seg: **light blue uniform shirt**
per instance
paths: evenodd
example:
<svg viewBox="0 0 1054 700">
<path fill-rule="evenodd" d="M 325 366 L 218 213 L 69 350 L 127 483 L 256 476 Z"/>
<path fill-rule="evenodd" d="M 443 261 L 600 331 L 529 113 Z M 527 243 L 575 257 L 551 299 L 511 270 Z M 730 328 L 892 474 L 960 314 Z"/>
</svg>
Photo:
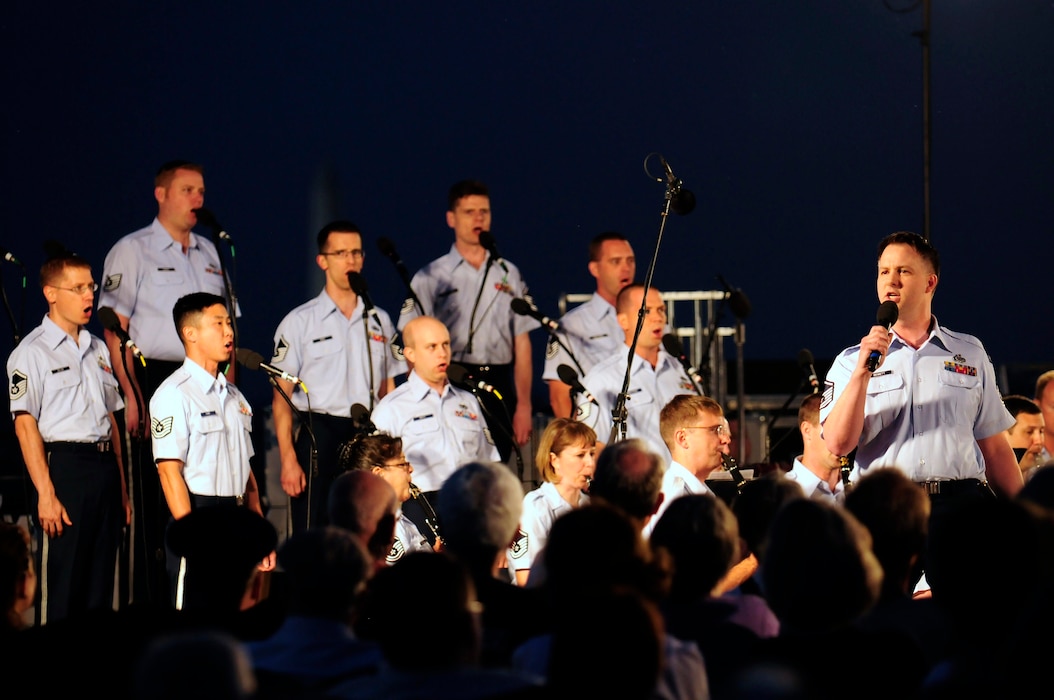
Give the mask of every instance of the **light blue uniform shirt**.
<svg viewBox="0 0 1054 700">
<path fill-rule="evenodd" d="M 547 541 L 553 523 L 559 516 L 572 510 L 573 506 L 564 500 L 553 483 L 545 482 L 537 488 L 525 494 L 524 498 L 519 530 L 512 546 L 506 554 L 511 569 L 518 570 L 531 569 L 535 561 L 540 555 Z M 579 507 L 589 503 L 589 496 L 583 493 L 579 498 Z"/>
<path fill-rule="evenodd" d="M 581 366 L 580 370 L 565 348 L 551 336 L 547 345 L 542 380 L 559 380 L 558 367 L 563 363 L 574 369 L 580 378 L 599 362 L 625 349 L 625 333 L 618 322 L 615 308 L 595 292 L 589 300 L 567 311 L 559 320 L 559 327 L 556 332 L 563 344 L 568 347 Z"/>
<path fill-rule="evenodd" d="M 371 417 L 373 423 L 380 430 L 402 439 L 405 456 L 414 468 L 414 483 L 424 492 L 438 491 L 445 479 L 460 466 L 470 461 L 500 461 L 500 456 L 494 444 L 478 401 L 473 394 L 453 387 L 448 383 L 440 395 L 411 370 L 406 382 L 381 399 Z"/>
<path fill-rule="evenodd" d="M 670 453 L 661 437 L 659 422 L 661 410 L 674 396 L 697 393 L 678 360 L 659 348 L 656 368 L 634 353 L 626 404 L 626 438 L 642 438 L 665 463 L 671 461 Z M 580 401 L 575 419 L 588 424 L 596 431 L 599 441 L 609 443 L 614 425 L 612 413 L 626 374 L 628 346 L 624 344 L 618 353 L 597 364 L 582 378 L 582 383 L 597 400 L 600 406 Z"/>
<path fill-rule="evenodd" d="M 527 286 L 516 266 L 506 260 L 507 274 L 497 262 L 488 267 L 485 263 L 478 269 L 466 262 L 454 245 L 450 252 L 428 264 L 414 275 L 411 285 L 424 308 L 425 315 L 433 316 L 445 324 L 451 336 L 452 359 L 470 364 L 510 364 L 514 360 L 514 337 L 539 327 L 539 322 L 528 316 L 521 316 L 511 310 L 512 298 L 521 297 L 533 305 Z M 411 298 L 406 300 L 400 314 L 399 325 L 401 331 L 410 320 L 420 315 Z M 486 271 L 485 285 L 473 320 L 472 311 Z M 472 350 L 468 351 L 470 335 Z"/>
<path fill-rule="evenodd" d="M 77 342 L 45 315 L 41 325 L 34 329 L 21 341 L 8 358 L 9 396 L 12 416 L 23 411 L 33 417 L 44 441 L 98 442 L 112 438 L 109 414 L 124 407 L 110 362 L 108 349 L 103 341 L 83 328 L 79 330 Z"/>
<path fill-rule="evenodd" d="M 930 336 L 917 351 L 893 333 L 893 341 L 882 364 L 869 380 L 864 411 L 865 417 L 852 475 L 853 481 L 874 467 L 893 466 L 902 470 L 914 481 L 938 479 L 985 479 L 985 465 L 977 441 L 1008 429 L 1015 421 L 1003 404 L 989 356 L 977 338 L 940 327 L 934 317 Z M 820 412 L 821 425 L 845 388 L 858 360 L 859 344 L 844 350 L 835 360 L 826 377 Z"/>
<path fill-rule="evenodd" d="M 251 473 L 249 461 L 254 452 L 251 440 L 252 410 L 240 391 L 221 374 L 214 376 L 188 358 L 179 369 L 163 381 L 150 401 L 150 412 L 154 461 L 173 459 L 183 461 L 183 477 L 190 492 L 197 495 L 227 497 L 243 495 Z"/>
<path fill-rule="evenodd" d="M 705 494 L 714 495 L 703 481 L 699 480 L 692 472 L 676 461 L 671 461 L 664 474 L 661 491 L 663 495 L 663 499 L 658 509 L 643 530 L 644 537 L 649 537 L 664 512 L 675 499 L 684 495 Z"/>
<path fill-rule="evenodd" d="M 291 311 L 280 323 L 275 334 L 273 355 L 270 364 L 300 378 L 309 390 L 306 396 L 297 385 L 290 398 L 298 410 L 348 417 L 352 404 L 359 403 L 371 411 L 379 399 L 378 392 L 387 378 L 393 378 L 407 371 L 405 361 L 395 356 L 390 345 L 395 332 L 388 314 L 383 310 L 375 307 L 380 324 L 372 316 L 363 321 L 364 302 L 361 296 L 350 318 L 346 318 L 324 289 L 317 297 Z"/>
<path fill-rule="evenodd" d="M 151 225 L 123 237 L 114 245 L 106 256 L 103 269 L 104 283 L 99 295 L 98 307 L 108 306 L 129 319 L 129 335 L 146 358 L 175 362 L 182 361 L 186 353 L 176 332 L 172 315 L 173 307 L 179 298 L 192 292 L 208 292 L 227 298 L 220 260 L 214 243 L 192 232 L 188 252 L 184 255 L 181 247 L 155 217 Z"/>
<path fill-rule="evenodd" d="M 795 458 L 792 468 L 787 474 L 787 478 L 800 484 L 806 497 L 834 504 L 841 504 L 844 500 L 845 492 L 842 482 L 838 481 L 833 491 L 826 480 L 822 479 L 807 468 L 800 460 L 800 456 Z"/>
</svg>

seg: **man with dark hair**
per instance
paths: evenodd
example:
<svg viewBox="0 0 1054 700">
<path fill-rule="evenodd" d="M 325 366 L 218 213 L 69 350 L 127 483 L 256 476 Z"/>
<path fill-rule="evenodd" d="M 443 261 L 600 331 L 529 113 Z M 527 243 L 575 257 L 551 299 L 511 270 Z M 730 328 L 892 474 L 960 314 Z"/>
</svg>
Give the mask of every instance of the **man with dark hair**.
<svg viewBox="0 0 1054 700">
<path fill-rule="evenodd" d="M 115 568 L 123 525 L 130 522 L 131 514 L 122 466 L 122 454 L 114 412 L 123 406 L 104 342 L 84 329 L 92 316 L 92 301 L 97 288 L 88 262 L 75 254 L 64 252 L 49 258 L 41 268 L 40 283 L 49 309 L 40 326 L 29 333 L 12 352 L 7 362 L 10 408 L 24 463 L 34 486 L 36 553 L 39 592 L 36 596 L 36 624 L 45 624 L 97 609 L 109 609 L 113 602 Z"/>
<path fill-rule="evenodd" d="M 184 160 L 174 160 L 162 164 L 155 175 L 153 192 L 158 211 L 151 225 L 120 238 L 107 253 L 103 268 L 104 283 L 98 301 L 99 308 L 112 308 L 121 327 L 140 349 L 146 362 L 140 363 L 116 333 L 108 327 L 104 335 L 110 354 L 111 364 L 125 398 L 124 429 L 132 439 L 128 460 L 135 521 L 133 527 L 134 599 L 164 600 L 163 535 L 168 518 L 150 448 L 149 402 L 160 383 L 183 364 L 184 350 L 171 322 L 171 311 L 179 297 L 194 292 L 207 292 L 226 297 L 221 258 L 212 240 L 191 231 L 199 222 L 196 210 L 203 207 L 205 190 L 202 165 Z"/>
<path fill-rule="evenodd" d="M 583 378 L 582 383 L 597 400 L 598 404 L 582 403 L 576 413 L 576 419 L 591 424 L 602 444 L 618 438 L 614 433 L 613 411 L 625 380 L 629 346 L 634 348 L 625 405 L 626 436 L 644 439 L 652 450 L 661 456 L 664 462 L 670 461 L 670 454 L 660 432 L 660 411 L 673 397 L 682 394 L 695 394 L 696 390 L 678 359 L 667 353 L 661 342 L 667 326 L 666 306 L 659 290 L 651 286 L 647 291 L 644 323 L 634 345 L 638 314 L 645 298 L 644 284 L 634 283 L 623 287 L 616 299 L 617 319 L 623 331 L 624 344 L 614 353 L 593 367 Z"/>
<path fill-rule="evenodd" d="M 474 379 L 493 385 L 504 399 L 484 391 L 481 401 L 488 416 L 502 461 L 508 461 L 515 446 L 527 444 L 530 437 L 532 420 L 531 389 L 533 370 L 529 332 L 540 326 L 534 319 L 513 313 L 510 302 L 520 296 L 533 306 L 526 283 L 515 265 L 493 254 L 481 241 L 481 234 L 490 233 L 491 217 L 489 190 L 484 183 L 474 180 L 465 180 L 454 184 L 448 194 L 447 225 L 453 230 L 455 239 L 449 253 L 431 262 L 414 275 L 410 285 L 424 309 L 417 309 L 412 297 L 404 303 L 398 326 L 403 330 L 409 321 L 420 315 L 433 316 L 445 324 L 450 334 L 453 363 L 462 365 Z M 509 412 L 503 400 L 515 407 Z"/>
<path fill-rule="evenodd" d="M 281 463 L 281 483 L 284 492 L 289 496 L 293 531 L 325 524 L 325 502 L 330 486 L 340 472 L 337 462 L 341 444 L 354 437 L 356 430 L 350 411 L 355 403 L 372 411 L 378 401 L 395 387 L 395 377 L 406 372 L 405 363 L 389 347 L 395 331 L 387 313 L 359 294 L 365 255 L 362 234 L 354 222 L 339 220 L 328 223 L 318 232 L 316 263 L 325 275 L 325 286 L 318 296 L 288 313 L 275 331 L 272 365 L 302 380 L 311 396 L 289 381 L 276 377 L 272 407 Z M 310 432 L 303 425 L 294 439 L 295 414 L 287 401 L 291 400 L 299 416 L 307 416 Z M 317 451 L 317 473 L 309 475 L 305 470 L 313 446 Z"/>
<path fill-rule="evenodd" d="M 841 504 L 845 497 L 845 491 L 841 476 L 841 464 L 839 456 L 833 454 L 828 450 L 821 434 L 819 422 L 819 411 L 822 398 L 820 394 L 809 394 L 800 403 L 798 414 L 798 424 L 803 443 L 803 453 L 795 458 L 792 468 L 787 475 L 789 479 L 799 482 L 806 496 Z"/>
<path fill-rule="evenodd" d="M 551 336 L 546 348 L 545 363 L 542 377 L 549 386 L 550 403 L 555 417 L 572 417 L 571 387 L 559 379 L 558 369 L 561 364 L 567 364 L 581 376 L 602 360 L 616 354 L 623 345 L 624 333 L 619 323 L 615 306 L 618 293 L 635 279 L 635 255 L 629 242 L 623 234 L 616 232 L 605 232 L 597 235 L 590 241 L 588 271 L 596 279 L 596 290 L 589 300 L 569 310 L 560 318 L 558 335 L 563 344 Z"/>
<path fill-rule="evenodd" d="M 195 508 L 214 505 L 247 507 L 262 516 L 258 485 L 248 462 L 254 452 L 251 439 L 252 410 L 242 394 L 220 371 L 221 365 L 230 361 L 234 340 L 232 322 L 222 297 L 198 291 L 180 298 L 172 309 L 172 317 L 186 353 L 184 364 L 160 385 L 150 402 L 153 450 L 164 495 L 173 519 L 178 520 Z M 170 573 L 176 576 L 176 608 L 182 605 L 181 580 L 185 572 L 179 562 L 170 560 Z M 260 563 L 264 571 L 274 567 L 274 552 Z"/>
<path fill-rule="evenodd" d="M 878 246 L 877 293 L 880 303 L 893 302 L 899 311 L 893 326 L 874 325 L 863 339 L 837 356 L 826 378 L 820 412 L 824 440 L 832 453 L 843 457 L 856 449 L 853 479 L 866 474 L 869 469 L 888 465 L 904 470 L 912 480 L 923 485 L 934 501 L 933 517 L 960 502 L 991 497 L 990 484 L 999 495 L 1013 496 L 1020 490 L 1023 480 L 1005 433 L 1014 422 L 1001 400 L 992 362 L 978 338 L 940 327 L 932 313 L 932 303 L 940 272 L 938 253 L 925 238 L 910 232 L 896 232 L 884 238 Z"/>
<path fill-rule="evenodd" d="M 1007 435 L 1025 480 L 1030 477 L 1033 469 L 1044 464 L 1043 457 L 1045 434 L 1045 420 L 1042 410 L 1035 402 L 1022 395 L 1008 395 L 1003 398 L 1003 403 L 1016 422 L 1007 430 Z"/>
</svg>

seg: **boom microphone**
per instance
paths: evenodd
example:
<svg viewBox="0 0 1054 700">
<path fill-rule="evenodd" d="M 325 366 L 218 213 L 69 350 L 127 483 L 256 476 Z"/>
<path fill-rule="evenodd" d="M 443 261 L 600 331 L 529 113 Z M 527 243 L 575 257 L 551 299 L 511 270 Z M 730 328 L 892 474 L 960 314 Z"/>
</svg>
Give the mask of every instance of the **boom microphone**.
<svg viewBox="0 0 1054 700">
<path fill-rule="evenodd" d="M 809 382 L 812 388 L 812 393 L 819 393 L 819 380 L 814 365 L 814 357 L 810 350 L 804 348 L 798 352 L 798 364 L 802 371 L 806 373 Z"/>
<path fill-rule="evenodd" d="M 479 238 L 480 243 L 490 254 L 493 260 L 498 263 L 507 275 L 508 271 L 507 266 L 497 249 L 494 237 L 489 231 L 481 231 Z"/>
<path fill-rule="evenodd" d="M 543 314 L 524 299 L 519 297 L 516 297 L 511 300 L 511 308 L 517 315 L 529 316 L 540 322 L 542 326 L 551 331 L 556 331 L 559 326 L 558 322 L 549 318 Z"/>
<path fill-rule="evenodd" d="M 264 362 L 263 356 L 256 352 L 245 348 L 238 348 L 236 351 L 236 356 L 238 363 L 250 370 L 262 370 L 274 377 L 298 385 L 306 393 L 307 389 L 303 382 L 298 377 L 278 368 Z"/>
<path fill-rule="evenodd" d="M 571 387 L 577 393 L 581 395 L 588 401 L 598 406 L 600 405 L 597 400 L 580 381 L 579 377 L 573 368 L 566 364 L 560 364 L 557 369 L 557 373 L 561 381 Z"/>
<path fill-rule="evenodd" d="M 503 398 L 496 388 L 482 380 L 478 380 L 469 375 L 468 371 L 461 365 L 451 364 L 447 370 L 447 375 L 451 382 L 469 387 L 473 391 L 477 390 L 482 390 L 492 394 L 500 400 Z"/>
<path fill-rule="evenodd" d="M 229 243 L 233 243 L 232 239 L 220 223 L 212 211 L 204 207 L 200 207 L 192 210 L 196 215 L 199 223 L 213 229 L 217 237 Z"/>
<path fill-rule="evenodd" d="M 684 353 L 682 345 L 676 335 L 672 333 L 668 333 L 663 336 L 662 341 L 665 350 L 679 360 L 689 377 L 694 382 L 701 385 L 703 381 L 697 369 L 693 367 Z"/>
<path fill-rule="evenodd" d="M 899 314 L 899 309 L 895 302 L 888 300 L 880 305 L 876 313 L 876 324 L 884 327 L 887 332 L 897 321 Z M 876 350 L 871 352 L 867 360 L 866 368 L 870 372 L 874 372 L 877 368 L 884 354 Z"/>
<path fill-rule="evenodd" d="M 103 327 L 115 334 L 118 338 L 120 342 L 132 351 L 134 357 L 140 361 L 145 367 L 146 361 L 142 353 L 132 340 L 127 332 L 122 326 L 120 321 L 116 313 L 111 307 L 103 306 L 98 309 L 98 318 Z"/>
<path fill-rule="evenodd" d="M 411 282 L 411 276 L 407 268 L 397 252 L 395 247 L 392 241 L 384 236 L 377 239 L 377 245 L 380 252 L 391 260 L 395 266 L 400 276 L 408 286 Z"/>
<path fill-rule="evenodd" d="M 376 435 L 380 432 L 370 418 L 370 412 L 362 403 L 356 403 L 351 406 L 350 414 L 352 419 L 355 424 L 364 427 L 369 435 Z"/>
<path fill-rule="evenodd" d="M 363 300 L 365 313 L 368 313 L 383 331 L 383 326 L 368 291 L 368 286 L 364 278 L 360 273 L 350 270 L 347 274 L 347 278 L 352 291 L 356 294 Z"/>
<path fill-rule="evenodd" d="M 0 256 L 5 260 L 20 266 L 24 267 L 23 263 L 19 260 L 10 252 L 6 249 L 0 246 Z"/>
</svg>

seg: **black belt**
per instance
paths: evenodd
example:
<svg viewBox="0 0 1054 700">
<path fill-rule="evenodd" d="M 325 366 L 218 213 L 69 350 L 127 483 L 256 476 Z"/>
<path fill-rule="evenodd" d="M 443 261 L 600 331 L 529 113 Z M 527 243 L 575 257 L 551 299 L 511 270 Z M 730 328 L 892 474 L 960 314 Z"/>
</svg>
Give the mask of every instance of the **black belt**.
<svg viewBox="0 0 1054 700">
<path fill-rule="evenodd" d="M 244 494 L 236 496 L 225 497 L 223 496 L 208 496 L 196 494 L 190 494 L 193 507 L 202 507 L 223 505 L 230 506 L 242 506 L 245 502 L 245 498 Z"/>
<path fill-rule="evenodd" d="M 921 487 L 930 495 L 952 495 L 966 492 L 987 486 L 987 482 L 976 479 L 965 479 L 961 480 L 931 480 L 915 482 Z"/>
<path fill-rule="evenodd" d="M 113 451 L 113 443 L 109 440 L 95 442 L 78 442 L 62 441 L 45 443 L 46 450 L 54 452 L 83 453 L 95 454 L 100 453 L 109 453 Z"/>
</svg>

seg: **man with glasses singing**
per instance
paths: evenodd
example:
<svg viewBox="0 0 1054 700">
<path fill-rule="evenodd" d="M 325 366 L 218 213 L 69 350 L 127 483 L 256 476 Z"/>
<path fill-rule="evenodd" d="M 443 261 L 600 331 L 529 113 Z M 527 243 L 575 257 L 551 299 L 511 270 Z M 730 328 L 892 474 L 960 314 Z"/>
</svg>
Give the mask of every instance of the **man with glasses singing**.
<svg viewBox="0 0 1054 700">
<path fill-rule="evenodd" d="M 325 275 L 325 286 L 318 296 L 288 313 L 275 331 L 272 365 L 301 380 L 302 386 L 277 378 L 272 407 L 281 464 L 281 486 L 290 499 L 293 532 L 326 524 L 326 500 L 331 484 L 340 473 L 339 460 L 340 446 L 354 437 L 357 429 L 350 408 L 359 403 L 371 413 L 379 400 L 395 387 L 395 377 L 406 372 L 406 364 L 391 347 L 395 330 L 388 314 L 359 293 L 365 284 L 361 277 L 365 256 L 360 229 L 351 221 L 333 221 L 318 231 L 316 262 Z M 318 473 L 310 474 L 311 432 L 316 440 Z M 286 398 L 291 399 L 299 417 L 311 422 L 306 428 L 301 424 L 295 432 L 294 412 Z"/>
<path fill-rule="evenodd" d="M 584 401 L 580 395 L 575 418 L 591 425 L 597 433 L 599 445 L 625 437 L 642 439 L 668 464 L 671 456 L 660 432 L 660 411 L 676 395 L 697 393 L 678 359 L 665 352 L 662 341 L 667 325 L 666 308 L 659 291 L 653 287 L 647 290 L 644 322 L 635 346 L 633 344 L 639 310 L 645 297 L 644 284 L 635 283 L 626 286 L 619 293 L 616 300 L 617 317 L 625 338 L 624 348 L 597 364 L 583 377 L 582 382 L 596 402 Z M 634 351 L 625 406 L 625 436 L 615 434 L 616 425 L 612 414 L 625 380 L 629 349 L 632 345 Z"/>
<path fill-rule="evenodd" d="M 84 329 L 91 315 L 96 285 L 87 260 L 63 250 L 49 257 L 41 268 L 41 284 L 49 309 L 42 323 L 21 341 L 7 360 L 10 408 L 23 459 L 34 487 L 36 554 L 39 590 L 36 595 L 36 624 L 47 624 L 95 609 L 110 609 L 113 601 L 115 568 L 122 527 L 131 521 L 114 412 L 123 406 L 104 342 Z"/>
</svg>

